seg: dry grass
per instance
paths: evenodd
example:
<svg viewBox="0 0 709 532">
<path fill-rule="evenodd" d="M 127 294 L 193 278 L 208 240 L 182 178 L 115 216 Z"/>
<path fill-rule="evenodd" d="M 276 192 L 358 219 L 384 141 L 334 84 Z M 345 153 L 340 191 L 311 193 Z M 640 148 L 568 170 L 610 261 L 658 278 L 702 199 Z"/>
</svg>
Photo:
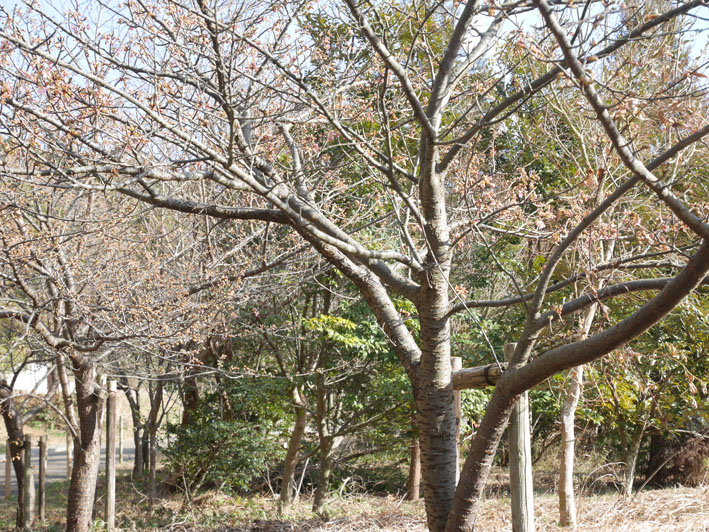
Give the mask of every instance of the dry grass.
<svg viewBox="0 0 709 532">
<path fill-rule="evenodd" d="M 328 507 L 331 517 L 326 521 L 311 516 L 308 499 L 297 504 L 288 519 L 276 518 L 274 502 L 264 499 L 251 499 L 241 500 L 214 495 L 196 502 L 192 509 L 194 519 L 160 528 L 172 532 L 203 531 L 222 532 L 422 532 L 426 529 L 422 502 L 416 503 L 403 502 L 393 497 L 353 496 L 331 501 Z M 582 498 L 579 502 L 579 532 L 709 532 L 709 487 L 646 491 L 627 501 L 617 495 L 597 495 Z M 484 501 L 476 529 L 487 532 L 511 532 L 508 498 L 491 498 Z M 535 496 L 537 532 L 569 531 L 557 526 L 557 499 L 552 493 Z M 212 520 L 218 517 L 215 513 L 205 519 L 216 507 L 221 517 L 232 516 L 218 524 Z M 199 526 L 200 521 L 208 526 Z"/>
<path fill-rule="evenodd" d="M 332 498 L 326 506 L 331 519 L 321 520 L 310 511 L 311 501 L 307 497 L 300 499 L 286 517 L 278 517 L 274 500 L 267 496 L 236 497 L 218 492 L 210 492 L 197 498 L 191 505 L 184 505 L 178 494 L 163 494 L 153 511 L 148 510 L 144 485 L 134 484 L 125 476 L 118 481 L 118 509 L 117 523 L 122 531 L 209 532 L 420 532 L 426 531 L 423 502 L 410 503 L 393 496 L 353 495 Z M 627 501 L 617 494 L 591 495 L 580 498 L 578 532 L 709 532 L 709 485 L 701 488 L 686 488 L 646 491 Z M 509 499 L 504 495 L 490 497 L 483 501 L 476 529 L 485 532 L 511 532 Z M 552 493 L 535 494 L 536 528 L 538 532 L 568 531 L 557 526 L 557 497 Z M 35 527 L 36 531 L 53 532 L 63 530 L 64 512 L 66 501 L 66 485 L 55 483 L 49 496 L 49 518 L 45 526 Z M 0 504 L 0 530 L 9 530 L 14 516 L 14 508 Z M 102 514 L 103 499 L 100 495 L 97 501 L 98 517 Z M 103 529 L 100 519 L 95 522 L 94 530 L 99 531 Z"/>
</svg>

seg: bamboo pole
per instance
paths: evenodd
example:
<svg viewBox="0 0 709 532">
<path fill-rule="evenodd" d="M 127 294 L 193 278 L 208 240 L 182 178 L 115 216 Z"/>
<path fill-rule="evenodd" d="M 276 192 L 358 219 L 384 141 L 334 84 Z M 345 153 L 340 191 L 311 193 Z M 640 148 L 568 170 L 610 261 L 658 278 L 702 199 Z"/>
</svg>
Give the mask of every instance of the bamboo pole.
<svg viewBox="0 0 709 532">
<path fill-rule="evenodd" d="M 108 531 L 113 531 L 115 528 L 115 484 L 116 462 L 116 413 L 117 385 L 116 381 L 110 380 L 107 384 L 108 393 L 106 415 L 106 488 L 105 511 L 106 526 Z"/>
<path fill-rule="evenodd" d="M 524 392 L 520 396 L 511 413 L 508 431 L 509 449 L 510 490 L 511 494 L 512 526 L 513 532 L 535 532 L 534 518 L 531 445 L 529 406 L 528 405 L 528 392 Z M 510 361 L 517 344 L 507 343 L 504 348 L 506 361 Z"/>
</svg>

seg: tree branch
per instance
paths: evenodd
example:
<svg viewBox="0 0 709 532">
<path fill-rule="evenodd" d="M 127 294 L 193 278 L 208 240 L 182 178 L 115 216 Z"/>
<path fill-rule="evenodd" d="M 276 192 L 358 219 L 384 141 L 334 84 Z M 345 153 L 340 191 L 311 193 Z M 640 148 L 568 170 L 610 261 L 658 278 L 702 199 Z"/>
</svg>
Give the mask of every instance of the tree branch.
<svg viewBox="0 0 709 532">
<path fill-rule="evenodd" d="M 569 42 L 564 31 L 559 24 L 545 0 L 534 0 L 548 27 L 556 39 L 565 57 L 565 63 L 572 72 L 578 81 L 586 98 L 590 103 L 620 158 L 628 169 L 637 176 L 669 207 L 671 211 L 693 231 L 703 239 L 709 239 L 709 224 L 705 223 L 700 217 L 692 213 L 684 203 L 670 191 L 669 187 L 657 178 L 632 152 L 629 148 L 630 142 L 626 140 L 617 127 L 607 108 L 594 88 L 592 78 L 585 72 L 584 67 L 578 59 Z"/>
</svg>

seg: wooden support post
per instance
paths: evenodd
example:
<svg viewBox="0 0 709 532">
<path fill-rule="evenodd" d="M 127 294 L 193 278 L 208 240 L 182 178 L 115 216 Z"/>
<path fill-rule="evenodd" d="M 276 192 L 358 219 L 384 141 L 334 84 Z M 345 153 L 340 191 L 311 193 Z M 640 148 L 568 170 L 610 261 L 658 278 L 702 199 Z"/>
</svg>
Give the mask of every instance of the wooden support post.
<svg viewBox="0 0 709 532">
<path fill-rule="evenodd" d="M 11 486 L 12 464 L 12 456 L 10 448 L 10 442 L 9 438 L 6 442 L 6 451 L 5 474 L 5 492 L 4 499 L 6 503 L 9 501 L 11 492 Z"/>
<path fill-rule="evenodd" d="M 23 526 L 24 530 L 30 530 L 32 522 L 34 490 L 33 487 L 33 478 L 31 472 L 31 459 L 32 435 L 25 435 L 24 440 L 24 496 L 23 507 L 24 519 Z"/>
<path fill-rule="evenodd" d="M 109 532 L 115 530 L 115 484 L 116 462 L 116 415 L 117 385 L 116 381 L 110 380 L 107 384 L 108 393 L 106 415 L 106 483 L 105 516 L 106 525 Z"/>
<path fill-rule="evenodd" d="M 40 522 L 44 522 L 46 518 L 46 476 L 47 464 L 48 442 L 48 437 L 44 435 L 40 437 L 39 446 L 40 453 L 39 460 L 39 470 L 38 493 L 38 515 Z"/>
<path fill-rule="evenodd" d="M 456 424 L 456 485 L 458 484 L 460 473 L 460 436 L 461 414 L 461 392 L 455 389 L 454 394 L 454 404 Z M 451 357 L 451 367 L 453 373 L 462 369 L 462 357 Z"/>
<path fill-rule="evenodd" d="M 511 413 L 508 430 L 510 483 L 512 518 L 512 532 L 535 532 L 534 519 L 532 468 L 530 422 L 528 399 L 528 392 L 524 392 L 519 398 Z M 505 358 L 509 363 L 517 344 L 510 343 L 505 345 Z"/>
<path fill-rule="evenodd" d="M 119 455 L 118 462 L 119 464 L 123 464 L 124 460 L 124 420 L 122 416 L 119 416 L 118 442 L 118 457 Z"/>
</svg>

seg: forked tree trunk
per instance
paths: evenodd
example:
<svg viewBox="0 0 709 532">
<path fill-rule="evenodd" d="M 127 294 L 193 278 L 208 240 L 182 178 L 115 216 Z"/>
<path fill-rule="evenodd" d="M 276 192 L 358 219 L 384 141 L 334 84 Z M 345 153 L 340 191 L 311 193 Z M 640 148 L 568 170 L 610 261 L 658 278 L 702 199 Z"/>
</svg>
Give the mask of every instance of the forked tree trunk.
<svg viewBox="0 0 709 532">
<path fill-rule="evenodd" d="M 575 445 L 575 412 L 582 393 L 584 368 L 582 364 L 570 370 L 566 401 L 561 413 L 561 442 L 559 480 L 559 504 L 560 526 L 576 528 L 576 511 L 574 487 L 573 481 L 574 475 Z M 582 317 L 578 337 L 579 341 L 587 337 L 597 309 L 597 304 L 593 304 L 585 311 Z"/>
<path fill-rule="evenodd" d="M 9 441 L 10 455 L 12 458 L 12 464 L 15 474 L 18 490 L 16 520 L 16 528 L 21 529 L 24 523 L 24 498 L 25 494 L 24 485 L 24 456 L 23 449 L 24 435 L 22 422 L 15 407 L 12 397 L 13 389 L 3 381 L 0 384 L 0 411 L 2 415 Z"/>
<path fill-rule="evenodd" d="M 296 417 L 294 427 L 290 437 L 287 451 L 284 463 L 284 470 L 281 483 L 281 490 L 279 502 L 279 507 L 280 511 L 284 512 L 289 510 L 295 498 L 296 490 L 296 484 L 295 477 L 296 469 L 299 459 L 299 453 L 307 422 L 307 412 L 301 392 L 295 385 L 292 391 L 295 406 L 294 408 Z"/>
<path fill-rule="evenodd" d="M 87 358 L 73 357 L 77 403 L 79 432 L 74 441 L 75 450 L 67 504 L 67 532 L 88 532 L 90 528 L 100 457 L 100 439 L 103 413 L 105 405 L 106 393 L 97 386 L 95 370 L 91 361 Z"/>
</svg>

